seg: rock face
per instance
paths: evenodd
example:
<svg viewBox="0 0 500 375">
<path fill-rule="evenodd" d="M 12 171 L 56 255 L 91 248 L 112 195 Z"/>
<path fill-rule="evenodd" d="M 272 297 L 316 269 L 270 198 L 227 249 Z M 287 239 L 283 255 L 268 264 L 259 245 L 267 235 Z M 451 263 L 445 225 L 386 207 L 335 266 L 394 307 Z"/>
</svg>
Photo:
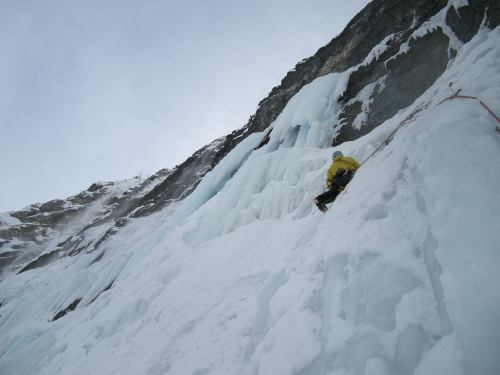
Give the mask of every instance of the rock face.
<svg viewBox="0 0 500 375">
<path fill-rule="evenodd" d="M 483 25 L 492 28 L 500 24 L 500 4 L 493 0 L 469 0 L 469 6 L 447 7 L 446 0 L 373 0 L 347 26 L 344 31 L 325 46 L 319 49 L 315 55 L 300 62 L 283 79 L 280 85 L 272 89 L 268 96 L 259 103 L 257 111 L 243 127 L 199 150 L 184 162 L 171 170 L 162 170 L 149 178 L 93 185 L 84 192 L 64 200 L 56 200 L 41 204 L 35 204 L 23 210 L 0 215 L 0 273 L 21 272 L 44 265 L 62 256 L 71 256 L 83 251 L 95 251 L 111 236 L 125 226 L 128 220 L 153 213 L 189 195 L 207 173 L 213 169 L 237 144 L 253 133 L 265 131 L 276 119 L 290 99 L 305 85 L 319 77 L 333 72 L 352 71 L 341 100 L 340 122 L 332 123 L 335 131 L 334 145 L 357 138 L 369 132 L 420 96 L 442 74 L 450 60 L 455 56 L 454 47 L 471 39 Z M 444 17 L 447 27 L 435 27 L 435 17 Z M 425 24 L 429 32 L 422 34 L 414 33 Z"/>
<path fill-rule="evenodd" d="M 227 139 L 233 139 L 230 135 L 217 140 L 197 151 L 184 162 L 175 168 L 172 173 L 167 176 L 147 194 L 135 204 L 133 217 L 138 217 L 147 215 L 162 208 L 170 202 L 184 198 L 191 193 L 201 180 L 205 174 L 211 170 L 222 158 L 230 150 L 226 149 L 233 143 Z"/>
<path fill-rule="evenodd" d="M 497 2 L 489 1 L 471 1 L 469 6 L 459 8 L 451 7 L 446 12 L 446 23 L 452 30 L 445 30 L 441 27 L 435 27 L 430 16 L 435 12 L 442 9 L 446 3 L 441 1 L 431 2 L 421 1 L 412 13 L 414 17 L 409 28 L 393 29 L 386 44 L 387 49 L 367 63 L 363 63 L 353 71 L 344 97 L 340 123 L 336 124 L 337 134 L 332 145 L 337 145 L 364 135 L 398 112 L 402 108 L 406 107 L 427 90 L 444 71 L 450 59 L 455 56 L 457 44 L 469 41 L 478 32 L 481 22 L 494 29 L 499 23 L 498 15 L 500 10 Z M 427 21 L 430 32 L 424 35 L 415 34 L 414 30 L 424 24 Z M 400 24 L 404 25 L 409 20 L 402 17 Z M 369 92 L 361 91 L 369 87 Z"/>
<path fill-rule="evenodd" d="M 24 272 L 31 269 L 40 267 L 62 256 L 70 256 L 75 255 L 82 251 L 93 251 L 107 238 L 125 225 L 127 218 L 134 210 L 139 208 L 144 196 L 161 181 L 168 177 L 173 172 L 167 169 L 163 169 L 147 179 L 135 178 L 127 181 L 100 183 L 93 184 L 86 190 L 65 200 L 54 200 L 41 204 L 34 204 L 20 211 L 0 214 L 0 277 L 5 273 L 12 271 Z"/>
</svg>

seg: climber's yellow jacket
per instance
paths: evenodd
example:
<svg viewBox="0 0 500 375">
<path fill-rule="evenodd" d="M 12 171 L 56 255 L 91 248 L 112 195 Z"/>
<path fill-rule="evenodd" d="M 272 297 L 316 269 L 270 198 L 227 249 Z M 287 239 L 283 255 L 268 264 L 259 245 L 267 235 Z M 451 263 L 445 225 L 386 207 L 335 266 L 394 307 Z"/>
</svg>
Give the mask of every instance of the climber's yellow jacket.
<svg viewBox="0 0 500 375">
<path fill-rule="evenodd" d="M 326 183 L 329 188 L 336 173 L 341 169 L 350 170 L 354 172 L 361 166 L 354 158 L 346 156 L 340 156 L 335 158 L 332 163 L 328 170 L 327 175 L 327 179 Z"/>
</svg>

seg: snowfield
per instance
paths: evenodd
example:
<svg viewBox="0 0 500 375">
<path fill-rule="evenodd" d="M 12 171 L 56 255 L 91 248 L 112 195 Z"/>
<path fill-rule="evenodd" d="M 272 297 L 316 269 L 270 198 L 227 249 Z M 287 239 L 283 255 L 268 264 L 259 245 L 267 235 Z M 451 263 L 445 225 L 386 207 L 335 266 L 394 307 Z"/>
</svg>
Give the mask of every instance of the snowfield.
<svg viewBox="0 0 500 375">
<path fill-rule="evenodd" d="M 415 113 L 415 120 L 402 127 L 385 147 L 368 160 L 325 215 L 317 210 L 311 199 L 324 190 L 326 171 L 331 161 L 332 124 L 339 109 L 337 99 L 344 91 L 349 72 L 331 74 L 313 81 L 296 95 L 274 123 L 269 143 L 254 151 L 265 133 L 254 134 L 238 145 L 200 184 L 189 197 L 155 214 L 135 220 L 107 242 L 102 251 L 61 258 L 47 266 L 6 278 L 0 286 L 0 373 L 12 375 L 39 374 L 200 375 L 204 374 L 315 375 L 388 374 L 493 375 L 500 374 L 500 135 L 494 130 L 498 123 L 477 101 L 457 99 L 438 104 L 456 89 L 484 100 L 497 114 L 500 110 L 500 28 L 485 30 L 461 48 L 443 76 L 412 105 L 364 137 L 337 148 L 363 162 L 405 118 Z M 77 300 L 77 309 L 52 320 Z"/>
</svg>

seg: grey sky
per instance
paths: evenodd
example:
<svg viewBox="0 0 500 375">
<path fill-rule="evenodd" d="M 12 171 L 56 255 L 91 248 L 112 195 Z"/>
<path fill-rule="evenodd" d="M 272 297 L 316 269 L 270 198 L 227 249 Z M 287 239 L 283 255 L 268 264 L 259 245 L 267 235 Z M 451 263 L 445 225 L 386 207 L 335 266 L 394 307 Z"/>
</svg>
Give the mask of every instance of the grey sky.
<svg viewBox="0 0 500 375">
<path fill-rule="evenodd" d="M 367 4 L 369 0 L 301 0 L 207 1 L 197 0 L 172 1 L 92 0 L 0 0 L 0 212 L 21 208 L 27 204 L 65 197 L 83 190 L 94 181 L 123 179 L 177 165 L 203 145 L 244 125 L 259 103 L 297 62 L 309 56 L 339 33 L 353 16 Z"/>
</svg>

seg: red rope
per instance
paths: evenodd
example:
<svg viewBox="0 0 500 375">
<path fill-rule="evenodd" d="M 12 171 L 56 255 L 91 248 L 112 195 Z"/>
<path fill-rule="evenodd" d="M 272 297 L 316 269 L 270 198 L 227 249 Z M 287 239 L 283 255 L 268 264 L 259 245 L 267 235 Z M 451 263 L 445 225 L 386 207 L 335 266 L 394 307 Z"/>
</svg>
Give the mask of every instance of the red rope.
<svg viewBox="0 0 500 375">
<path fill-rule="evenodd" d="M 415 111 L 402 121 L 399 124 L 389 136 L 381 143 L 379 147 L 368 156 L 360 165 L 360 167 L 364 164 L 373 156 L 383 147 L 389 143 L 391 139 L 400 128 L 405 125 L 416 120 L 419 116 L 419 113 L 427 108 L 427 104 L 425 106 Z M 483 101 L 476 97 L 472 96 L 462 95 L 458 95 L 460 89 L 455 94 L 451 96 L 444 99 L 435 106 L 437 106 L 441 104 L 446 101 L 456 99 L 468 99 L 477 100 L 490 114 L 496 121 L 500 123 L 500 119 Z M 500 129 L 497 127 L 495 130 L 500 134 Z"/>
<path fill-rule="evenodd" d="M 448 100 L 459 99 L 470 99 L 479 101 L 480 104 L 488 111 L 491 116 L 495 118 L 496 121 L 500 123 L 500 118 L 486 105 L 483 101 L 476 97 L 464 95 L 453 95 L 449 97 L 444 99 L 439 103 L 437 104 L 439 105 Z"/>
</svg>

